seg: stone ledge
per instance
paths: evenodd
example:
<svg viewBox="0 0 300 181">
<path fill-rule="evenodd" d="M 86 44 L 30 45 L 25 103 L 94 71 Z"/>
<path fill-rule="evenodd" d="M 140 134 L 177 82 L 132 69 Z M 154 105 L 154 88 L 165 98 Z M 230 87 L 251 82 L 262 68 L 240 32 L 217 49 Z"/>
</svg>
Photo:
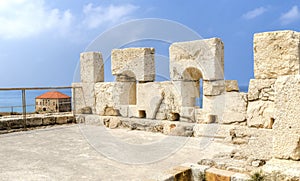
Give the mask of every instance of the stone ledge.
<svg viewBox="0 0 300 181">
<path fill-rule="evenodd" d="M 206 170 L 205 175 L 206 180 L 211 181 L 230 181 L 232 176 L 236 173 L 234 172 L 223 170 L 218 169 L 214 168 L 209 168 L 211 169 Z"/>
<path fill-rule="evenodd" d="M 75 117 L 71 114 L 65 114 L 61 115 L 57 114 L 52 114 L 54 115 L 37 115 L 31 116 L 26 118 L 26 123 L 22 117 L 21 116 L 15 117 L 8 117 L 0 119 L 0 134 L 3 133 L 7 133 L 11 132 L 24 130 L 25 128 L 29 128 L 45 126 L 51 125 L 60 124 L 77 123 Z"/>
</svg>

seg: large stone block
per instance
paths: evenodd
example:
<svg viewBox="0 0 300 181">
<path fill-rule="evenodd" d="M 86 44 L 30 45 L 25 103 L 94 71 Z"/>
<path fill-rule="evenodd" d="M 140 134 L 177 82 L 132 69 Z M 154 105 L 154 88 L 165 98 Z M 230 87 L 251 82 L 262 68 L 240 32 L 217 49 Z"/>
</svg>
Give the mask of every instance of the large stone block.
<svg viewBox="0 0 300 181">
<path fill-rule="evenodd" d="M 214 96 L 219 95 L 223 93 L 224 93 L 225 89 L 225 81 L 223 80 L 218 80 L 216 81 L 203 81 L 203 95 L 210 96 Z"/>
<path fill-rule="evenodd" d="M 266 101 L 274 101 L 274 94 L 275 94 L 274 90 L 274 86 L 276 79 L 251 79 L 249 83 L 248 93 L 248 97 L 249 101 L 261 100 Z"/>
<path fill-rule="evenodd" d="M 127 110 L 127 105 L 135 105 L 136 103 L 136 83 L 134 82 L 104 82 L 102 83 L 96 83 L 95 86 L 95 91 L 96 109 L 96 113 L 105 116 L 114 116 L 121 115 L 125 116 L 128 115 Z"/>
<path fill-rule="evenodd" d="M 206 176 L 205 179 L 211 181 L 229 181 L 231 180 L 231 176 L 235 174 L 235 173 L 230 171 L 217 169 L 215 168 L 210 168 L 206 170 L 205 175 Z"/>
<path fill-rule="evenodd" d="M 215 117 L 215 121 L 218 122 L 221 120 L 224 112 L 225 106 L 225 95 L 223 94 L 216 96 L 203 96 L 203 109 L 206 113 L 206 118 L 214 116 Z"/>
<path fill-rule="evenodd" d="M 275 111 L 276 109 L 275 118 L 275 122 L 273 126 L 275 136 L 274 137 L 273 149 L 275 157 L 280 158 L 289 159 L 300 160 L 300 124 L 299 120 L 300 114 L 300 106 L 299 108 L 300 96 L 299 92 L 300 90 L 300 75 L 293 76 L 286 76 L 280 77 L 276 80 L 275 85 Z"/>
<path fill-rule="evenodd" d="M 184 163 L 186 164 L 182 164 L 182 166 L 188 167 L 190 168 L 192 172 L 192 177 L 188 180 L 195 181 L 200 181 L 205 180 L 205 171 L 210 168 L 209 166 L 196 164 L 192 163 Z"/>
<path fill-rule="evenodd" d="M 223 42 L 218 38 L 213 38 L 209 39 L 199 40 L 187 42 L 180 42 L 174 43 L 170 46 L 169 50 L 170 58 L 170 76 L 171 80 L 199 80 L 201 77 L 205 80 L 220 80 L 224 79 L 224 49 Z"/>
<path fill-rule="evenodd" d="M 226 92 L 230 92 L 235 91 L 239 92 L 239 90 L 238 81 L 236 80 L 225 80 L 225 88 Z"/>
<path fill-rule="evenodd" d="M 274 106 L 274 102 L 270 101 L 264 101 L 258 100 L 260 101 L 252 101 L 248 103 L 247 114 L 247 124 L 249 127 L 264 128 L 272 128 L 272 124 L 274 123 L 275 113 Z"/>
<path fill-rule="evenodd" d="M 117 81 L 123 81 L 130 80 L 134 79 L 138 81 L 154 81 L 155 79 L 155 71 L 154 52 L 155 52 L 154 48 L 126 48 L 124 49 L 116 49 L 112 50 L 111 58 L 112 64 L 111 66 L 113 75 L 117 76 Z"/>
<path fill-rule="evenodd" d="M 90 83 L 103 82 L 104 80 L 104 67 L 103 63 L 102 54 L 99 52 L 84 52 L 80 54 L 80 66 L 81 82 L 86 83 Z"/>
<path fill-rule="evenodd" d="M 247 94 L 243 93 L 235 92 L 226 92 L 225 95 L 225 105 L 224 112 L 222 118 L 221 123 L 228 124 L 237 122 L 241 122 L 246 121 L 247 109 Z"/>
<path fill-rule="evenodd" d="M 278 78 L 276 82 L 275 83 L 275 111 L 276 109 L 275 117 L 276 119 L 274 125 L 274 129 L 276 130 L 280 130 L 300 134 L 300 124 L 299 120 L 300 116 L 300 108 L 299 104 L 300 100 L 300 93 L 299 95 L 300 87 L 300 75 L 295 75 L 297 76 L 286 76 Z"/>
<path fill-rule="evenodd" d="M 285 131 L 274 130 L 273 141 L 273 151 L 275 158 L 286 159 L 300 160 L 300 134 L 298 133 L 296 133 Z"/>
<path fill-rule="evenodd" d="M 145 117 L 151 119 L 155 119 L 158 115 L 160 120 L 162 116 L 162 115 L 159 114 L 165 114 L 166 117 L 170 113 L 178 113 L 179 115 L 181 108 L 181 101 L 179 92 L 175 89 L 175 87 L 172 82 L 150 82 L 148 83 L 141 83 L 137 84 L 137 109 L 141 114 L 143 110 L 144 111 L 146 115 L 144 115 Z"/>
<path fill-rule="evenodd" d="M 226 92 L 226 93 L 216 96 L 203 96 L 203 110 L 205 110 L 208 116 L 209 115 L 216 115 L 217 117 L 217 121 L 220 123 L 228 124 L 236 122 L 242 122 L 246 120 L 247 101 L 247 97 L 245 93 L 233 92 Z"/>
<path fill-rule="evenodd" d="M 300 33 L 293 31 L 276 31 L 270 32 L 258 33 L 254 35 L 254 75 L 256 79 L 268 79 L 277 78 L 278 76 L 299 74 L 300 60 L 299 58 L 300 54 L 300 48 L 299 50 L 300 42 Z"/>
<path fill-rule="evenodd" d="M 72 85 L 73 89 L 72 94 L 73 101 L 73 105 L 75 113 L 82 113 L 83 108 L 84 109 L 88 109 L 92 111 L 89 113 L 94 113 L 95 111 L 95 97 L 94 84 L 92 83 L 73 83 Z"/>
</svg>

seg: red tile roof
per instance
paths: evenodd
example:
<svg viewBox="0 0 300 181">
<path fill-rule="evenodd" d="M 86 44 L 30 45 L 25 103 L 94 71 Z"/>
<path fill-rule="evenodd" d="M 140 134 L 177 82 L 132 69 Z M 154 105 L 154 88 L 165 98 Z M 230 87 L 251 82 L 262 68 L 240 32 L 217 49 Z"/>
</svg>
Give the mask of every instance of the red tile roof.
<svg viewBox="0 0 300 181">
<path fill-rule="evenodd" d="M 52 91 L 54 92 L 47 92 L 41 95 L 36 97 L 36 99 L 59 99 L 70 98 L 70 96 L 69 96 L 57 91 Z"/>
</svg>

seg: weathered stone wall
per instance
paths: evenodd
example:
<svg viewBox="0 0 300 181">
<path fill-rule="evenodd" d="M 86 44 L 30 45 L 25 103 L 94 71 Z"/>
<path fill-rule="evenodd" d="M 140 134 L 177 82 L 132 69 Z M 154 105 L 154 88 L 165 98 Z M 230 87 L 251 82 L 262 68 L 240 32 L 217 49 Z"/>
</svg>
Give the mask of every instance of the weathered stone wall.
<svg viewBox="0 0 300 181">
<path fill-rule="evenodd" d="M 271 32 L 258 33 L 254 35 L 254 73 L 255 79 L 275 79 L 280 76 L 289 75 L 294 75 L 299 74 L 299 61 L 300 61 L 299 57 L 300 51 L 299 47 L 300 43 L 300 33 L 293 31 L 275 31 Z"/>
<path fill-rule="evenodd" d="M 275 110 L 274 109 L 274 96 L 275 92 L 274 90 L 274 86 L 276 79 L 251 79 L 249 84 L 248 93 L 248 99 L 247 120 L 247 124 L 249 127 L 266 128 L 272 128 L 272 124 L 274 118 L 275 120 L 274 114 Z"/>
<path fill-rule="evenodd" d="M 300 101 L 300 47 L 300 33 L 292 31 L 277 31 L 273 32 L 259 33 L 254 35 L 254 73 L 255 79 L 250 79 L 248 93 L 240 93 L 237 80 L 224 80 L 224 47 L 222 42 L 219 38 L 173 43 L 170 47 L 170 75 L 171 81 L 155 82 L 154 48 L 140 48 L 118 49 L 112 51 L 112 73 L 116 78 L 116 82 L 102 82 L 104 78 L 102 70 L 103 66 L 101 54 L 93 52 L 81 54 L 81 83 L 74 83 L 73 87 L 81 87 L 74 91 L 73 97 L 75 101 L 75 112 L 98 114 L 104 116 L 116 116 L 131 118 L 145 118 L 149 120 L 140 120 L 131 125 L 127 122 L 118 122 L 116 117 L 112 123 L 106 122 L 109 128 L 113 128 L 121 125 L 132 129 L 153 130 L 167 134 L 185 136 L 201 136 L 201 128 L 207 126 L 220 126 L 229 127 L 236 125 L 236 130 L 224 129 L 223 134 L 232 136 L 231 144 L 249 144 L 244 154 L 262 160 L 252 160 L 251 165 L 260 166 L 273 156 L 282 159 L 300 160 L 300 125 L 298 119 L 300 115 L 300 109 L 298 105 Z M 197 107 L 195 100 L 201 96 L 200 85 L 201 80 L 203 84 L 203 108 Z M 147 128 L 143 122 L 151 121 L 151 126 Z M 248 134 L 249 130 L 256 132 L 254 136 Z M 260 158 L 260 152 L 268 156 Z M 160 124 L 156 124 L 157 120 L 163 120 Z M 273 145 L 273 154 L 269 153 Z M 181 122 L 192 122 L 193 124 L 183 123 Z M 273 143 L 270 141 L 273 133 Z M 255 148 L 255 155 L 253 151 L 251 147 Z M 192 129 L 191 125 L 196 125 Z"/>
<path fill-rule="evenodd" d="M 154 81 L 155 79 L 155 73 L 154 52 L 154 48 L 126 48 L 124 49 L 116 49 L 112 50 L 111 58 L 111 62 L 112 74 L 117 77 L 117 81 L 118 79 L 125 80 L 135 80 L 145 82 Z"/>
<path fill-rule="evenodd" d="M 170 56 L 170 77 L 172 81 L 183 80 L 199 80 L 199 78 L 203 78 L 205 80 L 224 80 L 224 46 L 222 41 L 218 38 L 212 38 L 210 39 L 199 40 L 187 42 L 180 42 L 174 43 L 170 46 L 169 50 Z M 193 69 L 190 69 L 189 76 L 185 76 L 185 71 L 189 68 L 194 68 L 200 71 L 200 76 L 198 71 L 193 71 Z"/>
<path fill-rule="evenodd" d="M 300 74 L 295 76 L 289 76 L 279 77 L 275 83 L 275 92 L 276 90 L 275 99 L 275 107 L 276 111 L 275 115 L 276 119 L 273 127 L 274 131 L 274 139 L 273 146 L 274 156 L 277 158 L 300 160 L 300 124 L 299 120 L 300 116 L 300 108 L 299 104 L 300 100 Z"/>
<path fill-rule="evenodd" d="M 96 114 L 98 114 L 104 116 L 123 116 L 127 117 L 127 113 L 128 105 L 135 105 L 136 103 L 136 83 L 134 82 L 101 82 L 95 84 L 95 94 Z"/>
</svg>

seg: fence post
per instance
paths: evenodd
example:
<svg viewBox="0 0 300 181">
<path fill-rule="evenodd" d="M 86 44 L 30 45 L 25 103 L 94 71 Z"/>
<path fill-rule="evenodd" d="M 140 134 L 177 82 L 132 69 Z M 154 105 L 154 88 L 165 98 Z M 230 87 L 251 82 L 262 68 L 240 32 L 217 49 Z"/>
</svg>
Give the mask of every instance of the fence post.
<svg viewBox="0 0 300 181">
<path fill-rule="evenodd" d="M 26 129 L 27 122 L 26 119 L 26 96 L 25 89 L 22 89 L 22 103 L 23 113 L 24 127 Z"/>
</svg>

